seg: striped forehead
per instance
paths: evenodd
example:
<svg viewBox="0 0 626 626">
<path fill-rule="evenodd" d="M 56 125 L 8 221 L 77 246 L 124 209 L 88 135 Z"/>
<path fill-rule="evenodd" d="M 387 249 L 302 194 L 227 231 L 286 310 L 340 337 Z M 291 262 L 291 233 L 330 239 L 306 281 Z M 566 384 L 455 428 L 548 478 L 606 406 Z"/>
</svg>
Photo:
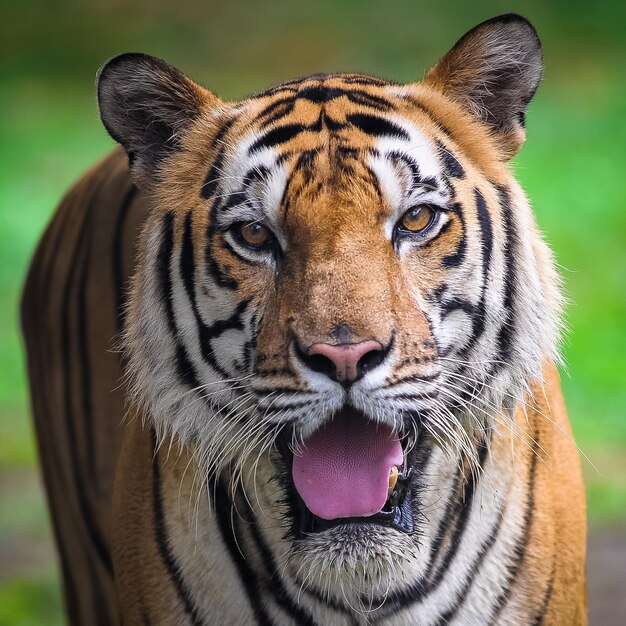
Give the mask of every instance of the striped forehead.
<svg viewBox="0 0 626 626">
<path fill-rule="evenodd" d="M 207 187 L 218 196 L 217 219 L 232 221 L 232 214 L 236 212 L 239 219 L 265 219 L 277 225 L 279 209 L 292 173 L 305 155 L 330 159 L 347 155 L 360 161 L 364 168 L 376 177 L 380 188 L 392 206 L 398 206 L 407 195 L 422 190 L 443 188 L 441 156 L 437 141 L 431 138 L 410 119 L 398 111 L 407 106 L 382 86 L 356 85 L 335 78 L 324 81 L 309 81 L 275 90 L 271 95 L 249 100 L 247 110 L 237 125 L 235 120 L 230 124 L 238 128 L 238 139 L 226 137 L 203 186 L 203 196 L 208 198 Z"/>
</svg>

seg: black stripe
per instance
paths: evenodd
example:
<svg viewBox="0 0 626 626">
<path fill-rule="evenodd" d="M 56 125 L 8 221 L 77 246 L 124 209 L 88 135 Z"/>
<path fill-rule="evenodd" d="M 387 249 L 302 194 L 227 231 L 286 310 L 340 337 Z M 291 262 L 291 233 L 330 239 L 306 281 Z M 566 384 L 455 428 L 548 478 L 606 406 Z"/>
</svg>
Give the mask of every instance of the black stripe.
<svg viewBox="0 0 626 626">
<path fill-rule="evenodd" d="M 212 339 L 220 335 L 227 330 L 244 330 L 242 316 L 249 304 L 249 300 L 241 300 L 237 305 L 235 310 L 229 318 L 223 319 L 219 319 L 209 326 L 203 325 L 204 327 L 203 331 L 204 339 Z"/>
<path fill-rule="evenodd" d="M 215 282 L 219 286 L 233 291 L 238 288 L 238 284 L 236 280 L 224 272 L 221 267 L 214 258 L 211 253 L 212 246 L 210 242 L 205 249 L 205 264 L 207 273 Z M 213 230 L 210 226 L 207 235 L 210 241 L 213 234 Z"/>
<path fill-rule="evenodd" d="M 242 316 L 250 302 L 247 300 L 242 300 L 237 306 L 234 313 L 228 318 L 224 320 L 217 320 L 211 326 L 207 326 L 202 323 L 199 327 L 200 334 L 199 334 L 202 353 L 209 364 L 219 373 L 225 378 L 227 378 L 232 375 L 219 365 L 216 355 L 211 343 L 211 340 L 217 337 L 227 330 L 244 330 Z"/>
<path fill-rule="evenodd" d="M 322 111 L 323 123 L 329 131 L 339 131 L 347 128 L 347 124 L 334 119 Z"/>
<path fill-rule="evenodd" d="M 113 276 L 115 296 L 116 310 L 117 334 L 121 332 L 124 326 L 125 304 L 125 290 L 123 266 L 124 253 L 123 246 L 123 240 L 127 218 L 130 213 L 130 207 L 138 192 L 137 186 L 132 185 L 125 197 L 120 207 L 114 228 L 112 257 L 113 269 Z"/>
<path fill-rule="evenodd" d="M 224 159 L 225 148 L 221 146 L 208 172 L 204 182 L 201 188 L 201 192 L 200 194 L 203 199 L 211 198 L 218 190 L 220 179 L 221 171 Z"/>
<path fill-rule="evenodd" d="M 170 265 L 174 242 L 174 225 L 175 217 L 173 213 L 169 212 L 163 217 L 161 241 L 158 256 L 158 269 L 160 289 L 164 304 L 168 329 L 175 339 L 177 334 L 172 301 L 172 289 L 170 271 Z"/>
<path fill-rule="evenodd" d="M 247 339 L 244 344 L 242 362 L 237 370 L 242 373 L 251 373 L 252 361 L 252 356 L 255 345 L 256 342 L 252 339 Z M 251 322 L 251 327 L 255 328 L 255 323 Z M 255 336 L 257 331 L 254 331 Z"/>
<path fill-rule="evenodd" d="M 306 100 L 316 104 L 323 104 L 342 97 L 345 97 L 353 103 L 374 108 L 378 110 L 386 111 L 393 108 L 393 104 L 385 98 L 357 89 L 339 87 L 326 85 L 323 80 L 316 84 L 304 84 L 292 97 L 282 99 L 265 107 L 258 116 L 259 118 L 273 113 L 282 106 L 289 104 L 294 105 L 297 100 Z"/>
<path fill-rule="evenodd" d="M 323 593 L 312 587 L 305 587 L 308 578 L 303 579 L 294 577 L 294 583 L 300 585 L 302 589 L 301 594 L 308 597 L 317 602 L 327 609 L 331 609 L 342 614 L 346 622 L 341 622 L 351 626 L 360 626 L 360 623 L 355 620 L 354 613 L 354 609 L 349 603 L 343 604 L 333 598 L 329 597 L 328 593 Z M 369 602 L 369 598 L 364 598 L 363 602 Z M 325 623 L 332 624 L 337 623 L 332 621 Z M 368 621 L 369 625 L 370 624 L 379 622 Z"/>
<path fill-rule="evenodd" d="M 154 523 L 154 533 L 160 555 L 169 577 L 175 588 L 177 595 L 183 606 L 185 611 L 195 626 L 199 626 L 204 623 L 194 603 L 187 585 L 184 580 L 180 567 L 172 553 L 169 543 L 162 500 L 160 467 L 158 455 L 158 448 L 155 434 L 152 428 L 151 433 L 153 454 L 152 455 L 152 496 Z"/>
<path fill-rule="evenodd" d="M 164 306 L 167 325 L 175 346 L 175 354 L 177 374 L 181 381 L 194 389 L 199 387 L 199 381 L 193 365 L 184 346 L 181 342 L 178 333 L 173 307 L 173 294 L 170 270 L 170 266 L 174 243 L 174 223 L 175 217 L 173 213 L 169 212 L 163 218 L 161 243 L 158 254 L 158 271 L 162 302 Z"/>
<path fill-rule="evenodd" d="M 264 539 L 258 524 L 258 520 L 247 499 L 243 498 L 246 502 L 241 504 L 246 507 L 248 515 L 248 522 L 254 544 L 260 556 L 265 570 L 265 574 L 270 586 L 269 590 L 273 595 L 275 602 L 300 626 L 316 626 L 316 623 L 308 612 L 301 608 L 289 595 L 280 576 L 280 569 L 277 565 L 273 555 L 270 549 Z"/>
<path fill-rule="evenodd" d="M 492 528 L 487 539 L 482 544 L 479 553 L 469 569 L 469 575 L 465 581 L 463 587 L 457 596 L 452 606 L 444 613 L 443 612 L 433 626 L 443 626 L 449 623 L 463 605 L 475 580 L 481 569 L 484 560 L 495 544 L 501 528 L 503 520 L 503 515 L 500 515 L 498 519 Z"/>
<path fill-rule="evenodd" d="M 436 144 L 440 159 L 443 164 L 445 173 L 451 177 L 461 179 L 465 177 L 465 172 L 461 164 L 447 147 L 441 141 L 436 141 Z"/>
<path fill-rule="evenodd" d="M 397 401 L 422 401 L 432 399 L 436 399 L 439 395 L 437 391 L 432 391 L 434 392 L 416 393 L 410 394 L 410 393 L 394 395 L 389 397 L 390 400 Z"/>
<path fill-rule="evenodd" d="M 460 358 L 465 359 L 484 332 L 486 324 L 486 293 L 489 274 L 491 269 L 491 265 L 493 245 L 493 231 L 491 219 L 486 203 L 482 194 L 477 187 L 474 191 L 478 223 L 481 231 L 482 265 L 482 282 L 479 302 L 474 308 L 472 318 L 472 334 L 467 343 L 458 353 Z"/>
<path fill-rule="evenodd" d="M 238 284 L 236 280 L 224 272 L 212 255 L 212 249 L 218 243 L 213 241 L 216 236 L 216 220 L 218 201 L 214 200 L 210 213 L 210 221 L 206 231 L 206 238 L 207 242 L 204 252 L 205 268 L 210 277 L 220 286 L 234 291 L 238 288 Z"/>
<path fill-rule="evenodd" d="M 246 173 L 243 180 L 243 184 L 244 188 L 256 182 L 265 180 L 270 177 L 270 169 L 263 165 L 256 165 Z"/>
<path fill-rule="evenodd" d="M 302 124 L 287 124 L 275 127 L 257 139 L 252 145 L 249 150 L 250 155 L 262 149 L 276 146 L 287 142 L 303 132 L 310 129 Z"/>
<path fill-rule="evenodd" d="M 299 156 L 293 168 L 293 172 L 300 171 L 303 177 L 305 185 L 313 176 L 315 161 L 320 152 L 320 149 L 310 149 L 302 152 Z M 283 195 L 283 202 L 287 191 L 288 185 L 286 185 Z"/>
<path fill-rule="evenodd" d="M 267 395 L 270 393 L 277 394 L 279 393 L 283 395 L 283 398 L 286 394 L 293 396 L 310 396 L 312 395 L 317 396 L 317 392 L 305 390 L 300 390 L 287 387 L 279 386 L 272 386 L 270 387 L 265 387 L 261 390 L 257 391 L 257 395 Z"/>
<path fill-rule="evenodd" d="M 476 307 L 471 302 L 459 297 L 452 297 L 452 298 L 439 302 L 441 310 L 441 316 L 444 318 L 453 313 L 460 310 L 473 319 L 476 312 Z"/>
<path fill-rule="evenodd" d="M 218 189 L 225 152 L 225 147 L 224 138 L 236 120 L 234 119 L 227 120 L 218 132 L 213 140 L 213 144 L 217 149 L 217 153 L 202 185 L 200 194 L 202 198 L 207 199 L 211 197 L 216 193 Z"/>
<path fill-rule="evenodd" d="M 369 181 L 372 186 L 374 190 L 380 205 L 384 205 L 384 197 L 380 182 L 374 171 L 368 166 L 366 166 L 366 170 L 368 175 Z"/>
<path fill-rule="evenodd" d="M 464 485 L 462 495 L 455 513 L 450 545 L 446 553 L 441 561 L 440 567 L 435 571 L 430 570 L 427 588 L 431 590 L 438 586 L 449 567 L 454 557 L 457 553 L 460 547 L 464 532 L 471 513 L 474 495 L 479 481 L 482 476 L 482 472 L 488 448 L 488 445 L 483 441 L 478 446 L 478 466 L 475 472 L 470 470 L 466 485 Z M 445 531 L 440 525 L 439 532 L 443 535 Z"/>
<path fill-rule="evenodd" d="M 273 400 L 270 400 L 269 403 L 259 403 L 258 409 L 262 410 L 266 408 L 267 404 L 267 409 L 264 414 L 264 418 L 269 418 L 273 416 L 279 415 L 286 411 L 293 410 L 300 410 L 317 403 L 308 401 L 306 402 L 300 402 L 286 403 L 279 406 L 273 405 Z M 273 407 L 271 411 L 269 407 Z"/>
<path fill-rule="evenodd" d="M 360 105 L 370 107 L 382 112 L 388 111 L 394 109 L 394 105 L 387 99 L 359 90 L 354 90 L 346 92 L 347 98 L 352 102 Z"/>
<path fill-rule="evenodd" d="M 243 585 L 249 603 L 259 626 L 272 626 L 273 622 L 262 604 L 257 576 L 241 553 L 237 540 L 236 528 L 237 524 L 237 514 L 233 512 L 233 504 L 228 496 L 227 489 L 219 479 L 215 484 L 215 493 L 216 497 L 215 510 L 217 517 L 218 525 L 223 542 L 236 568 L 239 577 Z"/>
<path fill-rule="evenodd" d="M 457 267 L 465 260 L 467 244 L 466 239 L 466 227 L 464 215 L 461 204 L 455 203 L 452 207 L 452 212 L 458 216 L 461 228 L 460 240 L 457 248 L 455 252 L 449 255 L 443 257 L 442 262 L 443 266 L 447 268 Z"/>
<path fill-rule="evenodd" d="M 423 180 L 420 172 L 419 167 L 415 161 L 407 155 L 401 152 L 393 151 L 389 156 L 400 161 L 405 164 L 406 167 L 408 167 L 411 173 L 412 185 L 414 188 L 423 186 Z"/>
<path fill-rule="evenodd" d="M 336 153 L 339 158 L 344 159 L 352 159 L 357 160 L 360 156 L 361 150 L 352 146 L 338 145 L 336 148 Z"/>
<path fill-rule="evenodd" d="M 385 157 L 389 158 L 393 162 L 399 161 L 410 171 L 412 182 L 412 187 L 416 188 L 424 186 L 424 182 L 420 173 L 419 167 L 415 161 L 406 154 L 400 151 L 394 150 L 387 153 Z"/>
<path fill-rule="evenodd" d="M 517 267 L 516 254 L 519 242 L 508 192 L 502 187 L 498 188 L 501 210 L 504 219 L 505 241 L 503 253 L 504 257 L 505 278 L 504 276 L 505 288 L 503 305 L 506 312 L 497 338 L 498 350 L 497 362 L 493 367 L 495 372 L 498 368 L 498 363 L 509 363 L 511 358 L 513 339 L 516 331 L 515 312 L 515 294 L 517 279 Z"/>
<path fill-rule="evenodd" d="M 527 486 L 528 492 L 528 496 L 524 518 L 522 527 L 523 531 L 514 548 L 512 561 L 513 565 L 510 568 L 506 583 L 502 586 L 503 590 L 499 595 L 494 604 L 494 613 L 489 624 L 497 625 L 499 616 L 510 598 L 513 589 L 513 585 L 520 571 L 525 558 L 534 517 L 535 482 L 538 452 L 540 449 L 539 430 L 535 429 L 532 436 L 531 463 Z"/>
<path fill-rule="evenodd" d="M 254 119 L 254 122 L 264 125 L 271 123 L 271 119 L 276 115 L 276 119 L 283 116 L 285 109 L 293 109 L 295 98 L 291 93 L 288 97 L 276 99 L 267 105 L 257 113 Z"/>
<path fill-rule="evenodd" d="M 491 264 L 491 260 L 493 245 L 493 231 L 491 218 L 483 195 L 477 187 L 474 190 L 478 221 L 481 229 L 481 239 L 483 255 L 483 293 L 485 289 Z"/>
<path fill-rule="evenodd" d="M 264 119 L 258 123 L 259 127 L 263 129 L 270 127 L 271 125 L 284 118 L 291 113 L 295 107 L 295 99 L 291 103 L 285 104 L 281 107 L 276 109 L 273 114 L 268 116 Z"/>
<path fill-rule="evenodd" d="M 351 124 L 366 134 L 373 136 L 388 136 L 401 138 L 406 141 L 411 140 L 406 131 L 396 124 L 382 117 L 359 113 L 347 115 L 347 122 Z"/>
<path fill-rule="evenodd" d="M 180 275 L 184 285 L 186 294 L 190 302 L 193 311 L 201 349 L 201 353 L 205 361 L 220 375 L 224 378 L 229 378 L 230 374 L 218 363 L 211 341 L 225 331 L 234 329 L 243 330 L 243 323 L 241 316 L 250 302 L 246 300 L 241 301 L 237 306 L 234 313 L 228 318 L 224 320 L 216 320 L 211 326 L 207 326 L 202 319 L 198 307 L 195 290 L 195 263 L 192 230 L 192 213 L 190 210 L 185 217 L 182 247 L 180 261 Z"/>
<path fill-rule="evenodd" d="M 243 186 L 242 188 L 227 195 L 216 208 L 217 211 L 226 212 L 234 208 L 237 208 L 248 203 L 249 198 L 247 189 Z"/>
<path fill-rule="evenodd" d="M 320 83 L 320 84 L 303 87 L 297 94 L 297 98 L 307 100 L 316 104 L 325 103 L 343 96 L 347 95 L 346 91 L 342 89 L 326 86 Z"/>
<path fill-rule="evenodd" d="M 487 282 L 490 271 L 493 245 L 493 233 L 492 224 L 489 212 L 483 196 L 479 189 L 475 188 L 474 190 L 478 221 L 481 232 L 482 262 L 482 284 L 480 301 L 474 319 L 473 336 L 472 341 L 466 349 L 466 352 L 478 340 L 483 333 L 485 328 L 485 324 L 486 306 L 485 302 Z"/>
<path fill-rule="evenodd" d="M 181 252 L 180 267 L 180 272 L 185 288 L 188 297 L 195 311 L 196 307 L 195 286 L 195 263 L 193 242 L 192 233 L 192 211 L 188 211 L 185 217 L 184 228 Z"/>
</svg>

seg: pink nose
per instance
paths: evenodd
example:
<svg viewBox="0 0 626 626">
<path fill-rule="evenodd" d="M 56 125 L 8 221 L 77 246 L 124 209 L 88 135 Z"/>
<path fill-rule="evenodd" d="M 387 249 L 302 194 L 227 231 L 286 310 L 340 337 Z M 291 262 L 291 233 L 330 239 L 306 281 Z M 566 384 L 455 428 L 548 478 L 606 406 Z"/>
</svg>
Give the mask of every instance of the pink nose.
<svg viewBox="0 0 626 626">
<path fill-rule="evenodd" d="M 306 353 L 310 356 L 318 355 L 329 360 L 334 367 L 336 380 L 340 382 L 352 382 L 359 378 L 367 367 L 379 363 L 379 358 L 382 354 L 383 348 L 382 344 L 372 339 L 354 344 L 343 344 L 335 345 L 324 343 L 317 343 L 312 345 Z"/>
</svg>

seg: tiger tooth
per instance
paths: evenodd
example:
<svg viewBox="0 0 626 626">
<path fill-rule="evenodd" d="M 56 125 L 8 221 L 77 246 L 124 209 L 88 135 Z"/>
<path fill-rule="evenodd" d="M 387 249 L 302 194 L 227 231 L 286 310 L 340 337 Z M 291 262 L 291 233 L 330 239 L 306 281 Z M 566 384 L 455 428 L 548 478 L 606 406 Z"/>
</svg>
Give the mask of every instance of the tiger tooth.
<svg viewBox="0 0 626 626">
<path fill-rule="evenodd" d="M 395 488 L 398 480 L 399 472 L 397 466 L 391 466 L 389 474 L 389 485 L 388 494 L 391 495 Z"/>
</svg>

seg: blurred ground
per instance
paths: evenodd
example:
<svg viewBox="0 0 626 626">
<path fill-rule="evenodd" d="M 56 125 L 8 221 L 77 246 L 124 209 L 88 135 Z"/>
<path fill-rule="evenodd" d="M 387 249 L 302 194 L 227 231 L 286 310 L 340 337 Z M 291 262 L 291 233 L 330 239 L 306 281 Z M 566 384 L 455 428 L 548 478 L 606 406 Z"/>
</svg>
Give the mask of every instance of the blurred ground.
<svg viewBox="0 0 626 626">
<path fill-rule="evenodd" d="M 26 386 L 16 313 L 19 292 L 31 252 L 62 193 L 77 176 L 112 147 L 97 118 L 93 85 L 95 72 L 105 59 L 123 51 L 138 50 L 162 56 L 226 98 L 236 98 L 294 76 L 320 71 L 358 70 L 402 81 L 416 80 L 468 29 L 485 19 L 507 11 L 520 12 L 536 25 L 544 44 L 546 67 L 544 82 L 528 112 L 528 142 L 513 164 L 536 210 L 538 221 L 557 256 L 570 300 L 563 385 L 576 439 L 597 470 L 584 461 L 591 526 L 589 565 L 592 624 L 609 626 L 626 623 L 626 325 L 626 200 L 624 189 L 626 130 L 626 3 L 616 0 L 589 3 L 582 0 L 452 2 L 424 3 L 417 0 L 398 0 L 391 5 L 377 0 L 238 2 L 191 0 L 175 4 L 165 0 L 93 0 L 89 4 L 75 0 L 0 0 L 4 35 L 0 39 L 0 146 L 0 443 L 0 625 L 62 624 L 51 533 L 36 473 L 36 457 L 28 415 Z"/>
<path fill-rule="evenodd" d="M 606 527 L 595 529 L 588 542 L 588 568 L 589 576 L 588 581 L 590 626 L 622 626 L 626 621 L 626 585 L 624 577 L 626 562 L 626 546 L 624 527 Z"/>
</svg>

